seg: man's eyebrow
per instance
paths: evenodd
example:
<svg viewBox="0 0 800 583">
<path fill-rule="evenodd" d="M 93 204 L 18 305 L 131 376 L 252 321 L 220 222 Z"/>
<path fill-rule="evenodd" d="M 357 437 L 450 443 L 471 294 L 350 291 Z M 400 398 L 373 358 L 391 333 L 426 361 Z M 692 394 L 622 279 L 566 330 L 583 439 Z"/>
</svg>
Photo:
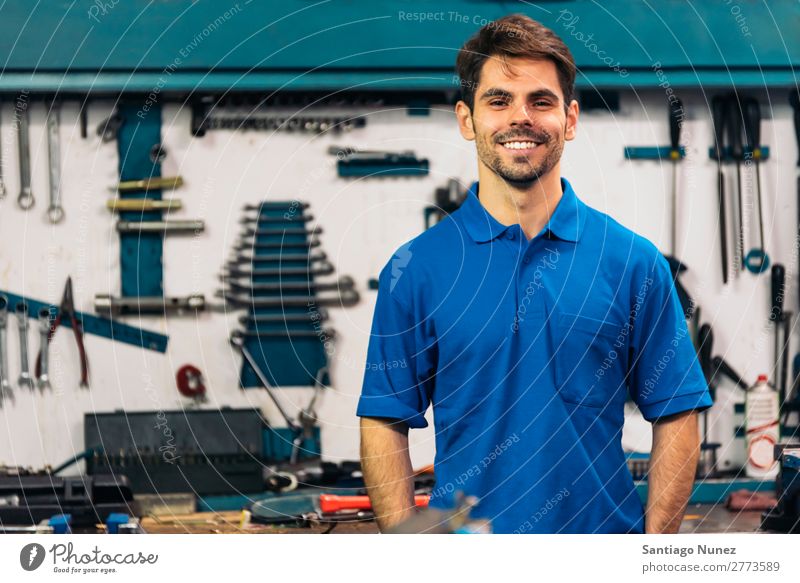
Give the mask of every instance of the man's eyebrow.
<svg viewBox="0 0 800 583">
<path fill-rule="evenodd" d="M 558 95 L 552 91 L 548 89 L 540 89 L 530 93 L 529 96 L 530 99 L 535 99 L 545 97 L 550 98 L 556 101 L 560 100 L 559 99 Z"/>
<path fill-rule="evenodd" d="M 483 93 L 480 99 L 487 99 L 496 97 L 513 98 L 512 94 L 508 91 L 501 88 L 494 87 L 490 88 Z"/>
<path fill-rule="evenodd" d="M 496 87 L 487 89 L 481 96 L 480 99 L 482 100 L 500 97 L 511 100 L 513 97 L 512 93 L 504 89 Z M 534 91 L 528 94 L 528 99 L 549 98 L 558 101 L 559 99 L 558 95 L 549 89 L 543 88 Z"/>
</svg>

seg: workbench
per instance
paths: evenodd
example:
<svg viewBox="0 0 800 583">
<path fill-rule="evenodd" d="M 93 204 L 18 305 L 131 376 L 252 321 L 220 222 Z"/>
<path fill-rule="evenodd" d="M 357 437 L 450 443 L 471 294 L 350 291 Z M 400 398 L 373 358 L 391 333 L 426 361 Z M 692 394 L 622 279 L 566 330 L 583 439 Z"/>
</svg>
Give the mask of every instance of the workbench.
<svg viewBox="0 0 800 583">
<path fill-rule="evenodd" d="M 148 534 L 321 534 L 329 530 L 330 525 L 320 525 L 303 528 L 282 526 L 252 524 L 242 529 L 240 525 L 242 516 L 237 510 L 223 512 L 206 512 L 181 515 L 142 518 L 142 526 Z M 737 533 L 758 533 L 761 511 L 733 512 L 721 505 L 697 504 L 687 508 L 686 515 L 680 530 L 680 534 Z M 374 521 L 358 523 L 340 523 L 331 531 L 335 534 L 377 534 L 379 529 Z"/>
</svg>

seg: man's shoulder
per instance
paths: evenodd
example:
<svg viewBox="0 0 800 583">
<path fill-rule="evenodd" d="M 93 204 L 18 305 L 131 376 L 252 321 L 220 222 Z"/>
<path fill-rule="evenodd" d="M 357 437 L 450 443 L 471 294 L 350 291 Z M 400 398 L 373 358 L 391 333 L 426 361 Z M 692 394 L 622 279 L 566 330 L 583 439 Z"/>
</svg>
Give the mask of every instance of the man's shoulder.
<svg viewBox="0 0 800 583">
<path fill-rule="evenodd" d="M 465 239 L 468 235 L 464 230 L 459 222 L 451 216 L 447 216 L 439 222 L 396 248 L 390 258 L 389 263 L 400 262 L 412 269 L 422 269 L 427 265 L 434 264 L 451 250 L 458 249 L 462 251 L 465 244 Z"/>
<path fill-rule="evenodd" d="M 603 254 L 613 258 L 621 259 L 628 263 L 634 262 L 649 265 L 651 269 L 658 263 L 663 260 L 661 253 L 655 244 L 642 235 L 623 225 L 610 215 L 586 205 L 587 215 L 585 230 L 590 239 L 599 242 L 603 249 Z"/>
<path fill-rule="evenodd" d="M 456 219 L 452 215 L 444 218 L 438 223 L 397 247 L 387 261 L 381 272 L 381 278 L 390 281 L 390 286 L 393 290 L 402 279 L 411 286 L 423 284 L 430 276 L 440 272 L 442 268 L 453 262 L 447 258 L 455 249 L 462 253 L 467 234 Z"/>
</svg>

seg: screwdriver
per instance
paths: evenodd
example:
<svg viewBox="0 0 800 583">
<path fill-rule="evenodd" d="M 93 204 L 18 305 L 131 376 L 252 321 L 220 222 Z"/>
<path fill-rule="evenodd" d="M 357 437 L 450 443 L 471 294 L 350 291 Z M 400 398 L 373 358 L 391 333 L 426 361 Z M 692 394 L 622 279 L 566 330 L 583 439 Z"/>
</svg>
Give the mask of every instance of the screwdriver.
<svg viewBox="0 0 800 583">
<path fill-rule="evenodd" d="M 760 107 L 757 99 L 751 97 L 746 99 L 744 103 L 744 119 L 745 139 L 748 150 L 755 161 L 755 168 L 759 224 L 759 234 L 760 248 L 753 248 L 748 252 L 744 262 L 745 268 L 754 273 L 763 273 L 769 266 L 770 261 L 765 250 L 760 171 L 760 161 L 762 154 L 760 147 L 760 134 L 761 116 Z"/>
<path fill-rule="evenodd" d="M 771 277 L 771 294 L 772 306 L 769 318 L 774 324 L 775 338 L 774 342 L 775 364 L 773 377 L 774 381 L 773 385 L 777 391 L 780 385 L 779 380 L 779 370 L 781 358 L 780 347 L 780 339 L 781 325 L 784 315 L 783 309 L 784 301 L 785 269 L 783 265 L 777 263 L 772 266 Z M 779 403 L 783 403 L 783 399 L 784 395 L 780 395 Z"/>
<path fill-rule="evenodd" d="M 666 257 L 679 300 L 684 312 L 685 318 L 690 318 L 693 310 L 693 301 L 679 279 L 680 275 L 689 269 L 675 256 L 677 245 L 677 165 L 680 159 L 680 130 L 684 115 L 681 101 L 675 98 L 669 102 L 669 119 L 671 146 L 669 155 L 673 165 L 672 200 L 672 254 Z"/>
<path fill-rule="evenodd" d="M 717 95 L 712 100 L 712 112 L 715 137 L 714 148 L 715 146 L 715 153 L 718 163 L 718 173 L 717 177 L 718 191 L 718 201 L 722 272 L 723 284 L 728 283 L 728 260 L 727 231 L 724 175 L 722 169 L 723 150 L 724 138 L 724 123 L 726 116 L 726 102 L 723 96 Z"/>
<path fill-rule="evenodd" d="M 711 355 L 713 348 L 713 331 L 711 325 L 706 323 L 701 326 L 698 331 L 697 342 L 698 359 L 708 387 L 712 402 L 716 400 L 713 373 L 713 360 Z M 708 442 L 708 432 L 709 428 L 708 415 L 708 409 L 702 412 L 702 440 L 701 449 L 707 450 L 714 447 Z"/>
<path fill-rule="evenodd" d="M 712 355 L 714 335 L 711 325 L 706 323 L 699 328 L 697 338 L 697 345 L 698 359 L 703 373 L 710 389 L 712 385 L 713 367 L 713 362 Z"/>
<path fill-rule="evenodd" d="M 671 148 L 669 153 L 672 164 L 672 253 L 673 257 L 677 257 L 677 211 L 678 203 L 677 180 L 677 171 L 678 163 L 681 159 L 680 146 L 680 138 L 681 124 L 684 116 L 682 104 L 680 99 L 676 98 L 670 101 L 669 106 L 669 121 Z"/>
<path fill-rule="evenodd" d="M 742 138 L 741 109 L 739 105 L 739 99 L 737 93 L 732 93 L 729 97 L 727 110 L 728 118 L 726 121 L 726 128 L 728 132 L 728 138 L 731 156 L 736 161 L 737 181 L 738 209 L 738 223 L 737 252 L 735 256 L 736 275 L 738 276 L 742 266 L 744 257 L 744 238 L 743 215 L 744 211 L 742 199 L 741 167 L 740 163 L 743 157 L 742 142 Z"/>
</svg>

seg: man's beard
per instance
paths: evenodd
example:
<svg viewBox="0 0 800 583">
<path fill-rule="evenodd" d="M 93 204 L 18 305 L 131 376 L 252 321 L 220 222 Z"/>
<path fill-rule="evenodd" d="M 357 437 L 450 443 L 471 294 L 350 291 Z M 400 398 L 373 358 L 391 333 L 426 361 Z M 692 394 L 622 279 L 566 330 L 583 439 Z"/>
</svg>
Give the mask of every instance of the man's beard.
<svg viewBox="0 0 800 583">
<path fill-rule="evenodd" d="M 476 139 L 477 154 L 482 163 L 507 182 L 514 184 L 530 184 L 544 176 L 556 166 L 562 155 L 565 141 L 559 139 L 542 130 L 513 130 L 504 134 L 500 134 L 492 142 L 485 135 L 477 134 Z M 516 138 L 520 141 L 532 141 L 542 144 L 536 148 L 544 148 L 544 157 L 537 163 L 533 163 L 524 155 L 515 156 L 515 162 L 510 164 L 504 161 L 502 155 L 496 150 L 496 146 L 502 141 L 508 141 Z"/>
</svg>

